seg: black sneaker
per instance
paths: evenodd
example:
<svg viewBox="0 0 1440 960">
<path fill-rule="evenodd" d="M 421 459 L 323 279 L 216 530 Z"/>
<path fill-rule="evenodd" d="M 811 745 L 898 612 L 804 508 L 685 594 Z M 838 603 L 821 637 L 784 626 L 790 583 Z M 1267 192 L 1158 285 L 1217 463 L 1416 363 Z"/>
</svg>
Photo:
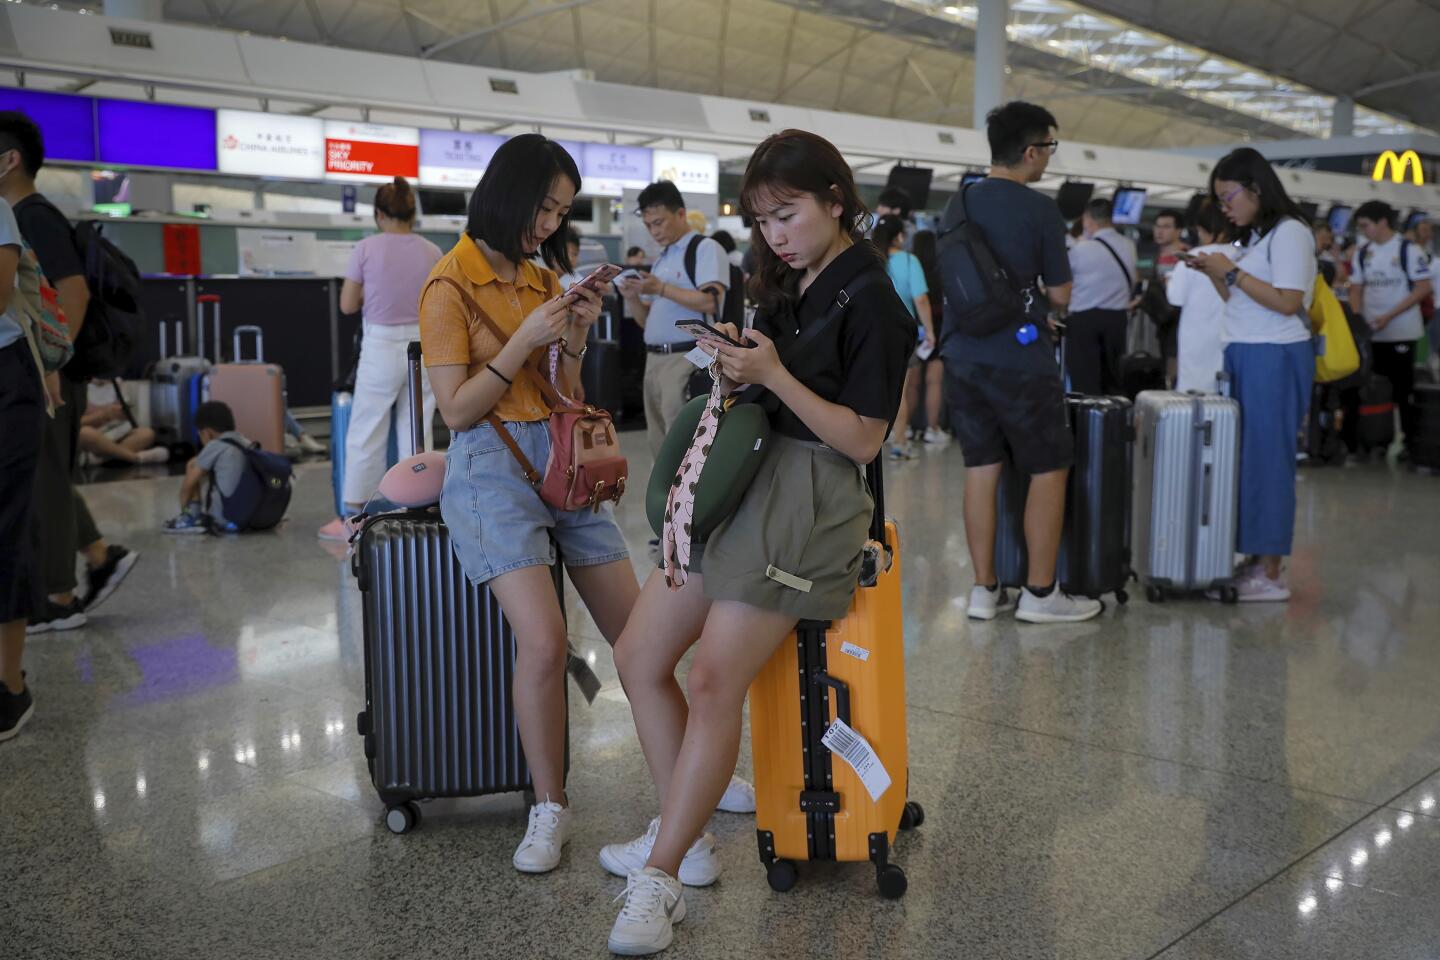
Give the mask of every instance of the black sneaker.
<svg viewBox="0 0 1440 960">
<path fill-rule="evenodd" d="M 83 610 L 92 610 L 109 597 L 126 577 L 138 559 L 138 553 L 119 545 L 110 545 L 107 549 L 106 559 L 103 564 L 88 571 L 87 577 L 88 581 L 87 590 L 81 603 Z"/>
<path fill-rule="evenodd" d="M 44 612 L 31 617 L 26 629 L 27 635 L 35 635 L 55 631 L 67 631 L 85 626 L 88 620 L 81 603 L 77 597 L 64 605 L 47 600 Z"/>
<path fill-rule="evenodd" d="M 4 684 L 0 682 L 0 742 L 4 742 L 16 736 L 34 713 L 33 699 L 29 687 L 18 694 L 12 694 Z"/>
</svg>

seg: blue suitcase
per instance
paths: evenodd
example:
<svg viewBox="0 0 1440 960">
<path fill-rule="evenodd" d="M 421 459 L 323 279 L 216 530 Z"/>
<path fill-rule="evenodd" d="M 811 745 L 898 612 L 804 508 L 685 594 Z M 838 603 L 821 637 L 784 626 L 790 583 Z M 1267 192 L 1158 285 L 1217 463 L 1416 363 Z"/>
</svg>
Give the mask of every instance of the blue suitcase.
<svg viewBox="0 0 1440 960">
<path fill-rule="evenodd" d="M 332 394 L 330 450 L 332 465 L 331 475 L 334 504 L 337 516 L 345 517 L 343 495 L 346 455 L 346 441 L 354 395 L 347 391 L 337 391 Z M 395 411 L 392 407 L 387 443 L 386 464 L 387 469 L 398 461 L 398 443 L 395 419 Z"/>
</svg>

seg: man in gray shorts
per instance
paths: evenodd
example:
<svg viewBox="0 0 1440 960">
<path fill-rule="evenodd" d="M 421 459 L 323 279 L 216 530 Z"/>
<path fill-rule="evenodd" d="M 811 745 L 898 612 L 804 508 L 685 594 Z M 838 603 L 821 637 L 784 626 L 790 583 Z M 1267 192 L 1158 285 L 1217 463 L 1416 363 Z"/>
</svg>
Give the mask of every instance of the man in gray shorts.
<svg viewBox="0 0 1440 960">
<path fill-rule="evenodd" d="M 226 403 L 211 400 L 197 408 L 194 421 L 202 446 L 200 453 L 188 462 L 179 497 L 181 512 L 163 525 L 164 532 L 174 534 L 206 533 L 212 528 L 223 531 L 233 526 L 224 513 L 223 502 L 236 492 L 248 467 L 245 455 L 235 444 L 249 448 L 251 442 L 236 430 L 233 413 Z"/>
</svg>

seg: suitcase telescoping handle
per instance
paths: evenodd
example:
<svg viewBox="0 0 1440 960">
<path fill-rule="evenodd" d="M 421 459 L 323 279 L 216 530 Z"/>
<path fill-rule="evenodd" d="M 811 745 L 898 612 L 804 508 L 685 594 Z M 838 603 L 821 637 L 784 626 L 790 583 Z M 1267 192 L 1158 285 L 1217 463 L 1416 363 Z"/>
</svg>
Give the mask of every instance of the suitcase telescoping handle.
<svg viewBox="0 0 1440 960">
<path fill-rule="evenodd" d="M 263 363 L 263 330 L 259 326 L 249 325 L 235 327 L 233 335 L 233 358 L 236 363 L 246 362 Z M 242 335 L 247 333 L 254 334 L 255 351 L 253 359 L 249 361 L 242 360 L 242 352 L 241 347 Z"/>
<path fill-rule="evenodd" d="M 159 324 L 159 359 L 166 359 L 172 356 L 182 355 L 184 351 L 183 342 L 183 320 L 178 316 L 172 315 L 166 319 L 162 319 Z M 175 337 L 175 354 L 170 354 L 167 337 L 167 330 L 173 327 Z"/>
<path fill-rule="evenodd" d="M 851 727 L 850 700 L 848 684 L 831 676 L 821 669 L 815 669 L 812 674 L 812 680 L 817 694 L 821 693 L 826 686 L 835 691 L 836 713 L 837 719 Z"/>
<path fill-rule="evenodd" d="M 197 311 L 196 321 L 197 341 L 196 355 L 206 359 L 205 346 L 205 333 L 204 314 L 205 304 L 213 305 L 213 322 L 214 344 L 217 354 L 216 360 L 218 361 L 221 347 L 220 297 L 215 294 L 203 294 L 196 297 Z"/>
<path fill-rule="evenodd" d="M 892 549 L 894 547 L 886 542 L 886 528 L 883 480 L 882 451 L 865 468 L 866 478 L 874 503 L 874 508 L 870 531 L 870 538 Z"/>
<path fill-rule="evenodd" d="M 412 449 L 415 453 L 423 452 L 424 446 L 422 378 L 421 372 L 422 346 L 419 341 L 411 341 L 407 348 L 407 387 L 410 397 Z"/>
</svg>

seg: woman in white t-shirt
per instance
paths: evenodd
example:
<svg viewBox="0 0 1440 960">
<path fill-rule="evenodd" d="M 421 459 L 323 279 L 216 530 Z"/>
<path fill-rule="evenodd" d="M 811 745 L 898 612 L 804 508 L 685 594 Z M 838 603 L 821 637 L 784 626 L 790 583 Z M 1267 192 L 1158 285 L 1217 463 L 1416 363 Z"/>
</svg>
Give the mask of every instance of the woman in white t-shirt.
<svg viewBox="0 0 1440 960">
<path fill-rule="evenodd" d="M 1178 335 L 1178 372 L 1175 390 L 1213 392 L 1224 369 L 1224 347 L 1221 334 L 1227 304 L 1210 279 L 1191 263 L 1191 257 L 1235 250 L 1228 242 L 1230 225 L 1218 205 L 1207 199 L 1197 211 L 1194 227 L 1202 244 L 1187 255 L 1182 254 L 1166 282 L 1166 293 L 1169 304 L 1181 308 Z"/>
<path fill-rule="evenodd" d="M 1210 195 L 1245 239 L 1238 250 L 1199 255 L 1192 262 L 1210 277 L 1226 305 L 1222 331 L 1225 370 L 1242 412 L 1237 547 L 1248 558 L 1237 573 L 1241 601 L 1286 601 L 1290 595 L 1281 564 L 1291 551 L 1296 511 L 1296 463 L 1298 436 L 1312 391 L 1315 357 L 1308 311 L 1317 271 L 1313 237 L 1304 214 L 1289 197 L 1267 160 L 1252 148 L 1240 148 L 1225 156 L 1211 173 Z"/>
</svg>

